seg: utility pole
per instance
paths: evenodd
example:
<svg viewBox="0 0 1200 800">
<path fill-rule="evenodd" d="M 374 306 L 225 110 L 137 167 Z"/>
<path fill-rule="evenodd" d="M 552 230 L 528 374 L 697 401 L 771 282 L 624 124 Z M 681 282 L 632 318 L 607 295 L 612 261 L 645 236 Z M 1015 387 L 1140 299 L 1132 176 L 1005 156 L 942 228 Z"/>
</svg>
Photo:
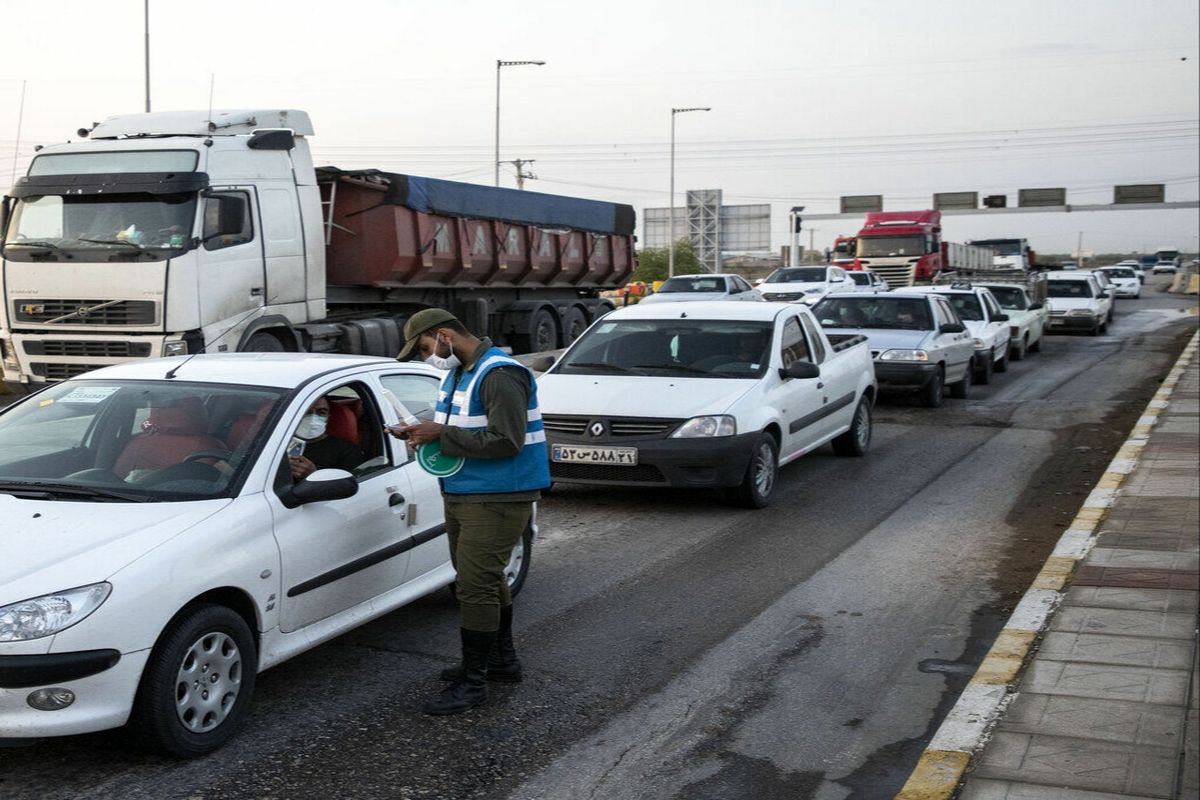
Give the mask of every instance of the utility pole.
<svg viewBox="0 0 1200 800">
<path fill-rule="evenodd" d="M 1083 236 L 1083 232 L 1079 230 L 1078 235 L 1076 254 L 1077 268 L 1082 269 L 1084 268 L 1084 261 L 1082 244 Z"/>
<path fill-rule="evenodd" d="M 531 172 L 523 172 L 523 166 L 530 164 L 535 163 L 536 159 L 516 159 L 500 162 L 506 164 L 510 164 L 514 166 L 516 171 L 517 190 L 524 190 L 524 181 L 528 179 L 533 180 L 537 179 L 537 176 Z"/>
<path fill-rule="evenodd" d="M 815 233 L 815 229 L 810 227 L 809 231 L 810 235 L 809 254 L 815 252 L 814 237 Z"/>
<path fill-rule="evenodd" d="M 494 185 L 499 187 L 500 149 L 500 103 L 501 95 L 500 91 L 501 71 L 502 67 L 519 66 L 540 66 L 545 65 L 546 61 L 538 60 L 518 60 L 514 61 L 496 60 L 495 107 L 494 162 Z"/>
<path fill-rule="evenodd" d="M 151 110 L 150 73 L 150 39 L 149 16 L 149 0 L 144 0 L 144 19 L 145 41 L 144 47 L 145 73 L 145 110 L 148 114 Z"/>
</svg>

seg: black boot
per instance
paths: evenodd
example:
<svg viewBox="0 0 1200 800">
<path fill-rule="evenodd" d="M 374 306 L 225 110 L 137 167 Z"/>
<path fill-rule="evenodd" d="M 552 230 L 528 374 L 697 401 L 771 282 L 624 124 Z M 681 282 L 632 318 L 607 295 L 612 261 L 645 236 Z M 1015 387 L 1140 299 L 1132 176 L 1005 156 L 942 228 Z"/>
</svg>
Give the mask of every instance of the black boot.
<svg viewBox="0 0 1200 800">
<path fill-rule="evenodd" d="M 502 683 L 518 683 L 522 681 L 522 667 L 515 651 L 512 634 L 513 606 L 509 605 L 501 610 L 499 629 L 496 643 L 491 652 L 487 666 L 487 680 Z M 464 672 L 461 666 L 443 669 L 440 678 L 446 681 L 460 681 Z"/>
<path fill-rule="evenodd" d="M 462 644 L 462 678 L 442 691 L 437 699 L 427 704 L 423 709 L 424 713 L 432 715 L 448 715 L 460 713 L 486 702 L 488 698 L 486 682 L 487 662 L 497 637 L 497 632 L 484 632 L 460 629 Z"/>
</svg>

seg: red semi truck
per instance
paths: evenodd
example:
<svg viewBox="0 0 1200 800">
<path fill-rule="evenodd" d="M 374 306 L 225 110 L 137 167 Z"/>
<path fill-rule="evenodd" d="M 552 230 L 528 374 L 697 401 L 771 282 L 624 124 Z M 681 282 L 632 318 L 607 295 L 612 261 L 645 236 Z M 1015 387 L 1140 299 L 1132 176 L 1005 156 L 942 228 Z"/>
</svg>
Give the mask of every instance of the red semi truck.
<svg viewBox="0 0 1200 800">
<path fill-rule="evenodd" d="M 938 274 L 957 269 L 986 269 L 992 266 L 993 254 L 990 249 L 943 241 L 940 210 L 881 212 L 868 213 L 863 226 L 857 235 L 856 259 L 851 269 L 872 269 L 893 288 L 931 283 Z"/>
</svg>

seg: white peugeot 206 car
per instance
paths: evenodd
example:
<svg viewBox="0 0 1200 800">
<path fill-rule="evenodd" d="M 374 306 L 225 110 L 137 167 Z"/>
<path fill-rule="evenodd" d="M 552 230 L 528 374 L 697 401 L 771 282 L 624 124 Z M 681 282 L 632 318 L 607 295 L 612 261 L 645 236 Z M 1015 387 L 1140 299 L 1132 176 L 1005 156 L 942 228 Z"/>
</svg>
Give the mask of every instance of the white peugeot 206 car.
<svg viewBox="0 0 1200 800">
<path fill-rule="evenodd" d="M 247 353 L 148 360 L 106 368 L 48 387 L 0 413 L 0 740 L 80 734 L 132 724 L 155 748 L 183 758 L 213 751 L 236 732 L 247 711 L 258 672 L 453 582 L 440 494 L 435 464 L 383 432 L 405 412 L 430 415 L 443 373 L 423 364 L 353 356 Z M 507 565 L 510 588 L 518 591 L 528 571 L 535 524 L 531 524 Z M 294 481 L 287 457 L 300 454 L 320 469 Z M 324 438 L 313 436 L 314 421 L 324 416 Z M 308 412 L 320 397 L 329 405 L 316 415 Z"/>
</svg>

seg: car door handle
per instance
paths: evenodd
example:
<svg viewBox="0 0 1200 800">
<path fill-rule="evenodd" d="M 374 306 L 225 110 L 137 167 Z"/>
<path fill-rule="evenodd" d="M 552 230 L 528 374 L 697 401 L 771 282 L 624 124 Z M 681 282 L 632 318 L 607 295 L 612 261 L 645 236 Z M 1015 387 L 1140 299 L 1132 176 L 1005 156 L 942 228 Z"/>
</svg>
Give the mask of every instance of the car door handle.
<svg viewBox="0 0 1200 800">
<path fill-rule="evenodd" d="M 404 504 L 406 500 L 404 496 L 398 493 L 393 493 L 389 495 L 388 504 L 390 508 Z"/>
<path fill-rule="evenodd" d="M 822 382 L 818 382 L 818 383 L 815 388 L 822 389 L 826 386 L 823 382 Z"/>
</svg>

